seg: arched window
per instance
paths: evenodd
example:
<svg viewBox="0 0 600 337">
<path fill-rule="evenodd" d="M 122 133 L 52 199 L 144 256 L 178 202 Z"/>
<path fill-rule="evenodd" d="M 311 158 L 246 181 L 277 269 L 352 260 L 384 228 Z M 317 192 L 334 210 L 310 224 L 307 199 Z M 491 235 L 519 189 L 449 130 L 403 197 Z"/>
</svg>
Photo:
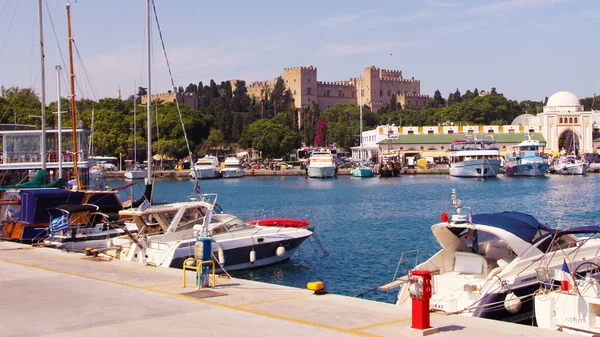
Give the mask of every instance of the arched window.
<svg viewBox="0 0 600 337">
<path fill-rule="evenodd" d="M 559 123 L 563 123 L 563 119 L 561 116 L 559 119 Z"/>
<path fill-rule="evenodd" d="M 572 124 L 573 123 L 573 119 L 571 116 L 569 119 L 569 123 Z"/>
<path fill-rule="evenodd" d="M 574 123 L 578 123 L 578 119 L 576 116 L 574 119 Z"/>
</svg>

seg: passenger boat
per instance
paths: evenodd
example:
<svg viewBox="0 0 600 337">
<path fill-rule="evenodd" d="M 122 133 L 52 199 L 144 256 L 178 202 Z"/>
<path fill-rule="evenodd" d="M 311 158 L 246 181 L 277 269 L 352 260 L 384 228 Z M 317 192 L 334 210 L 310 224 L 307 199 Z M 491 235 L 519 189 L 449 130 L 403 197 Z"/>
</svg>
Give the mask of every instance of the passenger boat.
<svg viewBox="0 0 600 337">
<path fill-rule="evenodd" d="M 225 159 L 224 166 L 221 170 L 221 175 L 225 178 L 233 178 L 242 177 L 246 174 L 244 170 L 241 166 L 241 161 L 234 155 L 233 156 L 229 156 Z"/>
<path fill-rule="evenodd" d="M 487 140 L 472 138 L 474 139 L 454 140 L 450 148 L 450 164 L 449 175 L 457 177 L 474 177 L 481 178 L 496 177 L 499 172 L 501 164 L 500 151 L 496 140 Z"/>
<path fill-rule="evenodd" d="M 320 149 L 313 151 L 310 157 L 306 168 L 308 177 L 315 178 L 330 178 L 334 177 L 337 173 L 337 167 L 333 156 L 330 150 L 320 148 Z"/>
<path fill-rule="evenodd" d="M 597 336 L 600 332 L 598 321 L 600 313 L 600 262 L 597 256 L 592 260 L 581 263 L 577 266 L 572 263 L 564 262 L 563 269 L 558 272 L 549 280 L 543 280 L 548 287 L 541 287 L 534 299 L 535 317 L 538 327 L 551 330 L 580 335 Z M 559 281 L 561 286 L 556 286 Z"/>
<path fill-rule="evenodd" d="M 194 248 L 198 238 L 211 238 L 212 257 L 220 270 L 230 271 L 264 266 L 288 259 L 292 256 L 304 240 L 313 235 L 312 231 L 308 229 L 304 220 L 282 219 L 261 220 L 251 223 L 246 222 L 233 215 L 217 213 L 216 195 L 205 194 L 203 200 L 181 202 L 164 205 L 153 205 L 144 210 L 132 209 L 119 212 L 121 217 L 129 217 L 138 227 L 140 240 L 133 240 L 126 235 L 112 241 L 118 251 L 121 259 L 162 267 L 182 268 L 184 260 L 194 256 Z"/>
<path fill-rule="evenodd" d="M 190 176 L 199 179 L 205 179 L 220 178 L 220 166 L 218 158 L 214 156 L 210 155 L 206 155 L 206 156 L 197 160 L 190 172 Z"/>
<path fill-rule="evenodd" d="M 542 153 L 544 146 L 536 140 L 532 140 L 530 135 L 528 135 L 528 139 L 511 148 L 513 149 L 507 153 L 505 165 L 507 176 L 517 176 L 540 177 L 544 176 L 550 167 L 547 156 L 543 156 Z"/>
<path fill-rule="evenodd" d="M 426 261 L 415 266 L 414 270 L 429 270 L 432 274 L 432 297 L 430 301 L 431 310 L 477 317 L 517 322 L 531 321 L 533 313 L 532 296 L 539 289 L 538 272 L 551 273 L 560 269 L 565 258 L 576 265 L 595 260 L 600 247 L 600 240 L 596 237 L 600 232 L 600 228 L 596 227 L 593 232 L 586 229 L 559 231 L 543 225 L 531 215 L 515 212 L 507 212 L 488 214 L 472 214 L 471 209 L 461 204 L 454 189 L 452 195 L 452 205 L 449 210 L 442 214 L 442 222 L 432 226 L 432 232 L 442 249 Z M 397 306 L 411 306 L 407 274 L 397 279 L 395 274 L 393 282 L 379 289 L 386 290 L 401 286 L 397 296 Z M 587 232 L 584 238 L 577 233 Z"/>
</svg>

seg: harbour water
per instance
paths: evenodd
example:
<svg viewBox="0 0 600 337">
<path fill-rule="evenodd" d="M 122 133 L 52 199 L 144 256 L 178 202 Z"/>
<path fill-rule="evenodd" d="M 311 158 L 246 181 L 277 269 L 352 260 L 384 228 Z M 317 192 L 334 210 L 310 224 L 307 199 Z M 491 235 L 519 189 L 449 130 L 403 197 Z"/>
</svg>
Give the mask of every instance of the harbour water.
<svg viewBox="0 0 600 337">
<path fill-rule="evenodd" d="M 366 178 L 342 177 L 324 180 L 301 177 L 247 177 L 239 179 L 204 180 L 200 182 L 203 193 L 219 193 L 218 201 L 224 211 L 246 219 L 269 217 L 282 217 L 305 218 L 309 220 L 321 242 L 330 254 L 326 256 L 307 241 L 291 260 L 273 266 L 231 274 L 236 277 L 304 288 L 307 282 L 318 280 L 323 281 L 328 292 L 351 296 L 360 294 L 391 280 L 402 252 L 419 249 L 422 261 L 440 249 L 430 231 L 430 225 L 439 222 L 439 216 L 450 204 L 451 189 L 456 189 L 460 199 L 476 213 L 500 212 L 508 210 L 529 213 L 542 222 L 560 228 L 598 223 L 600 212 L 596 204 L 599 199 L 600 177 L 593 174 L 585 176 L 551 176 L 543 178 L 514 178 L 502 177 L 484 180 L 457 178 L 446 176 L 404 176 L 397 178 Z M 189 180 L 164 179 L 155 181 L 155 198 L 157 202 L 182 200 L 193 190 L 194 182 Z M 364 298 L 392 303 L 396 294 L 372 291 L 365 294 Z M 122 180 L 109 180 L 109 186 L 119 186 L 127 183 Z M 134 195 L 141 194 L 141 185 L 134 187 Z"/>
</svg>

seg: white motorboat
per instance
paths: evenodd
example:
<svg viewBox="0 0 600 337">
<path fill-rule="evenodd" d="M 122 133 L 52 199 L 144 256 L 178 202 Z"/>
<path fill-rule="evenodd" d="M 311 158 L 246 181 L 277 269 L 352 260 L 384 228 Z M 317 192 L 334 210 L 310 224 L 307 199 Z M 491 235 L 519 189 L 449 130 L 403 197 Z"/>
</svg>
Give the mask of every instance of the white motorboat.
<svg viewBox="0 0 600 337">
<path fill-rule="evenodd" d="M 147 172 L 144 168 L 137 164 L 131 166 L 130 169 L 125 172 L 124 177 L 129 180 L 132 180 L 143 179 L 147 176 Z"/>
<path fill-rule="evenodd" d="M 505 166 L 507 176 L 517 176 L 540 177 L 544 176 L 550 167 L 547 156 L 543 156 L 541 153 L 545 145 L 540 144 L 538 140 L 532 140 L 530 135 L 528 135 L 528 139 L 523 141 L 517 145 L 512 147 L 511 151 L 507 151 Z"/>
<path fill-rule="evenodd" d="M 241 166 L 241 161 L 235 156 L 228 156 L 224 162 L 224 166 L 221 170 L 221 175 L 225 178 L 233 178 L 242 177 L 246 174 L 244 170 Z"/>
<path fill-rule="evenodd" d="M 556 159 L 556 161 L 550 170 L 551 173 L 563 175 L 585 175 L 589 167 L 588 163 L 582 161 L 574 158 L 573 156 L 568 156 L 566 157 L 560 157 Z"/>
<path fill-rule="evenodd" d="M 448 212 L 442 214 L 442 222 L 432 226 L 432 232 L 442 249 L 425 262 L 415 266 L 414 270 L 429 270 L 432 274 L 432 285 L 433 293 L 430 302 L 430 309 L 449 313 L 516 322 L 523 322 L 531 319 L 533 312 L 531 297 L 539 287 L 538 273 L 542 271 L 550 273 L 561 268 L 564 258 L 576 264 L 595 259 L 600 247 L 600 241 L 595 237 L 580 238 L 576 235 L 567 231 L 561 232 L 542 225 L 532 216 L 516 212 L 506 212 L 491 214 L 472 214 L 470 208 L 464 207 L 453 189 L 452 201 L 453 205 Z M 394 281 L 379 288 L 385 291 L 401 285 L 397 297 L 397 306 L 411 306 L 407 275 L 397 278 L 395 274 Z"/>
<path fill-rule="evenodd" d="M 600 329 L 598 322 L 598 316 L 600 312 L 600 262 L 598 257 L 577 266 L 572 265 L 570 269 L 569 264 L 565 261 L 566 271 L 562 271 L 551 280 L 544 280 L 549 287 L 541 287 L 534 299 L 535 315 L 537 326 L 544 329 L 557 330 L 573 334 L 588 336 L 598 336 Z M 561 287 L 557 288 L 554 283 L 561 282 Z M 597 226 L 596 231 L 600 231 Z"/>
<path fill-rule="evenodd" d="M 307 168 L 306 168 L 308 177 L 315 178 L 333 178 L 337 173 L 337 167 L 333 156 L 330 150 L 320 148 L 320 149 L 313 151 L 308 161 Z"/>
<path fill-rule="evenodd" d="M 210 155 L 206 155 L 206 156 L 197 160 L 193 167 L 190 171 L 190 177 L 194 178 L 194 174 L 197 179 L 205 179 L 220 178 L 220 166 L 218 158 L 214 156 Z"/>
<path fill-rule="evenodd" d="M 496 177 L 499 172 L 501 163 L 500 155 L 500 151 L 496 140 L 487 140 L 472 138 L 474 139 L 454 140 L 451 145 L 449 163 L 450 161 L 449 175 L 459 177 L 475 177 L 479 178 Z"/>
<path fill-rule="evenodd" d="M 210 195 L 203 195 L 203 200 L 182 202 L 165 205 L 154 205 L 144 210 L 131 209 L 119 212 L 121 217 L 130 217 L 140 230 L 140 239 L 135 241 L 126 236 L 113 240 L 123 259 L 161 267 L 174 267 L 181 268 L 186 259 L 194 256 L 194 248 L 198 238 L 206 237 L 211 239 L 212 257 L 219 269 L 228 271 L 259 267 L 279 262 L 290 258 L 302 243 L 314 233 L 306 227 L 309 222 L 298 220 L 289 220 L 298 226 L 290 226 L 273 221 L 263 220 L 257 223 L 248 223 L 232 215 L 215 212 L 216 196 L 209 202 Z"/>
<path fill-rule="evenodd" d="M 89 168 L 89 176 L 90 180 L 101 180 L 106 179 L 106 170 L 103 165 L 95 165 Z"/>
</svg>

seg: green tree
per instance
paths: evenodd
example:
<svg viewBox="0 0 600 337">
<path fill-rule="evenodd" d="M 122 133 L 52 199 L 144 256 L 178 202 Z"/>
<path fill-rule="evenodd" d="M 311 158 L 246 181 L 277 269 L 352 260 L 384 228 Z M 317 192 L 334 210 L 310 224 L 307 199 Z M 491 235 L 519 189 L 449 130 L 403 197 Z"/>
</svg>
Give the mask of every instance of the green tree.
<svg viewBox="0 0 600 337">
<path fill-rule="evenodd" d="M 251 147 L 262 152 L 262 156 L 272 158 L 285 156 L 300 147 L 299 136 L 297 131 L 289 128 L 272 120 L 264 119 L 259 119 L 248 126 L 244 132 L 240 140 L 241 147 Z"/>
</svg>

